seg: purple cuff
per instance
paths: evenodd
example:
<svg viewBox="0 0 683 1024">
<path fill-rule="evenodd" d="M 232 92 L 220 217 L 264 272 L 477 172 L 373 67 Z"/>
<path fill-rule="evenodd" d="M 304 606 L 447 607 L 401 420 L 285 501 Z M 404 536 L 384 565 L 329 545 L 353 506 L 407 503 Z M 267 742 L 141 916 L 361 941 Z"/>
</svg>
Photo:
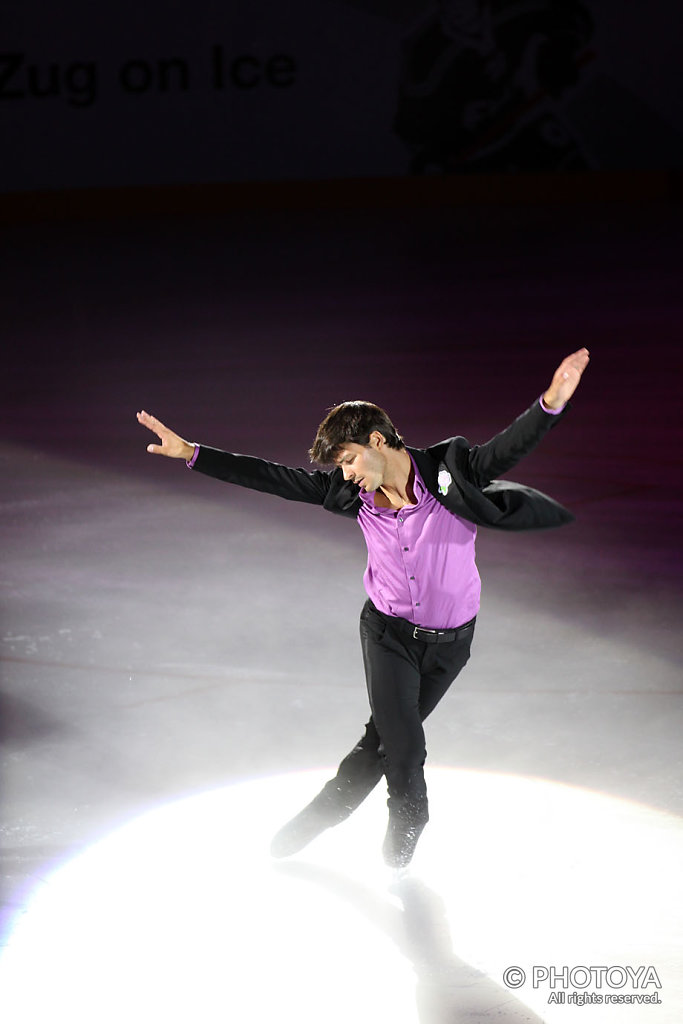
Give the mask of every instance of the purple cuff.
<svg viewBox="0 0 683 1024">
<path fill-rule="evenodd" d="M 543 411 L 551 415 L 558 415 L 565 409 L 566 403 L 563 404 L 560 408 L 556 409 L 552 409 L 546 406 L 543 400 L 543 396 L 540 396 L 539 400 L 541 407 Z M 195 457 L 196 459 L 196 452 Z"/>
<path fill-rule="evenodd" d="M 185 461 L 188 468 L 193 468 L 198 456 L 200 446 L 196 443 L 194 447 L 194 452 L 190 460 Z"/>
</svg>

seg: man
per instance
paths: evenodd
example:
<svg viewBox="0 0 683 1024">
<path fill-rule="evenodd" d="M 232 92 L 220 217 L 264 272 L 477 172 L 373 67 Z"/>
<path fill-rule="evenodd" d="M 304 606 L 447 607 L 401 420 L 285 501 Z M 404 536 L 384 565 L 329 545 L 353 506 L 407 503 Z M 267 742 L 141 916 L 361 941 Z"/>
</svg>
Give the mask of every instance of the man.
<svg viewBox="0 0 683 1024">
<path fill-rule="evenodd" d="M 328 511 L 356 518 L 367 541 L 368 561 L 364 582 L 368 597 L 361 614 L 360 635 L 371 713 L 364 735 L 340 765 L 337 774 L 310 803 L 275 836 L 270 850 L 276 858 L 298 852 L 322 831 L 344 820 L 366 797 L 384 774 L 387 779 L 389 819 L 383 850 L 385 862 L 396 869 L 408 866 L 429 813 L 423 768 L 426 756 L 423 722 L 468 661 L 479 606 L 480 584 L 473 551 L 477 525 L 516 530 L 558 526 L 573 517 L 552 499 L 528 487 L 496 480 L 524 457 L 561 418 L 590 358 L 583 348 L 564 359 L 541 398 L 506 429 L 482 446 L 470 446 L 464 437 L 451 438 L 424 450 L 407 447 L 384 411 L 370 402 L 346 402 L 333 408 L 320 425 L 310 454 L 313 461 L 334 464 L 334 470 L 308 472 L 187 442 L 144 411 L 137 413 L 139 422 L 157 434 L 162 444 L 148 444 L 148 452 L 185 459 L 190 468 L 226 481 L 293 500 L 322 505 Z"/>
</svg>

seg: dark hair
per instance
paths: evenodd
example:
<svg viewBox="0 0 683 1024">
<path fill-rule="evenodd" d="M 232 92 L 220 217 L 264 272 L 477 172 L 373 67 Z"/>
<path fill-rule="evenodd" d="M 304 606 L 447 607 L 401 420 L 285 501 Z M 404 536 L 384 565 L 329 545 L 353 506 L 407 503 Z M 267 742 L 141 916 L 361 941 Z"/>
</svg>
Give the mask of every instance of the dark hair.
<svg viewBox="0 0 683 1024">
<path fill-rule="evenodd" d="M 403 439 L 397 432 L 386 412 L 378 406 L 369 402 L 357 400 L 344 402 L 331 409 L 318 428 L 314 442 L 309 452 L 311 460 L 323 464 L 332 463 L 343 447 L 350 442 L 365 446 L 369 444 L 370 434 L 377 431 L 384 436 L 387 446 L 394 449 L 404 449 Z"/>
</svg>

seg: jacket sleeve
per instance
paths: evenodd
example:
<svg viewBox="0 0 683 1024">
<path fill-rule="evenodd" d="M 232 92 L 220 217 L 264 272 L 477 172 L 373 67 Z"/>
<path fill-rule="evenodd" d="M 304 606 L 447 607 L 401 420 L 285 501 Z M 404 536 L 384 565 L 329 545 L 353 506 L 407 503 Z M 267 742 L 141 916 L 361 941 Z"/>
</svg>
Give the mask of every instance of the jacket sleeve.
<svg viewBox="0 0 683 1024">
<path fill-rule="evenodd" d="M 247 488 L 276 495 L 285 499 L 320 505 L 324 505 L 330 486 L 330 474 L 323 471 L 309 472 L 301 468 L 292 468 L 253 457 L 231 453 L 201 445 L 193 469 L 206 475 Z"/>
<path fill-rule="evenodd" d="M 485 487 L 492 481 L 512 469 L 518 462 L 532 451 L 547 433 L 551 429 L 564 417 L 569 408 L 568 404 L 561 413 L 554 415 L 545 412 L 538 400 L 533 405 L 518 417 L 504 430 L 484 444 L 469 448 L 467 472 L 469 479 L 478 487 Z"/>
</svg>

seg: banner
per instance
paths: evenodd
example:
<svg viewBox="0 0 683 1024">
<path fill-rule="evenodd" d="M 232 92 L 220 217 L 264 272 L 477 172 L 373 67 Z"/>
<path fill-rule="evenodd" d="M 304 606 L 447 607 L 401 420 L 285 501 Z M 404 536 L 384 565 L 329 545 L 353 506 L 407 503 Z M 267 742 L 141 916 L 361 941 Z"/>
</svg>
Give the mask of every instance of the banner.
<svg viewBox="0 0 683 1024">
<path fill-rule="evenodd" d="M 12 0 L 0 34 L 1 191 L 107 186 L 433 174 L 601 169 L 665 169 L 683 164 L 683 92 L 679 85 L 677 4 L 624 5 L 620 0 L 395 0 L 291 0 L 286 6 L 265 0 L 233 5 L 204 0 L 174 6 L 121 0 L 113 11 L 79 0 L 56 6 L 43 0 Z"/>
</svg>

